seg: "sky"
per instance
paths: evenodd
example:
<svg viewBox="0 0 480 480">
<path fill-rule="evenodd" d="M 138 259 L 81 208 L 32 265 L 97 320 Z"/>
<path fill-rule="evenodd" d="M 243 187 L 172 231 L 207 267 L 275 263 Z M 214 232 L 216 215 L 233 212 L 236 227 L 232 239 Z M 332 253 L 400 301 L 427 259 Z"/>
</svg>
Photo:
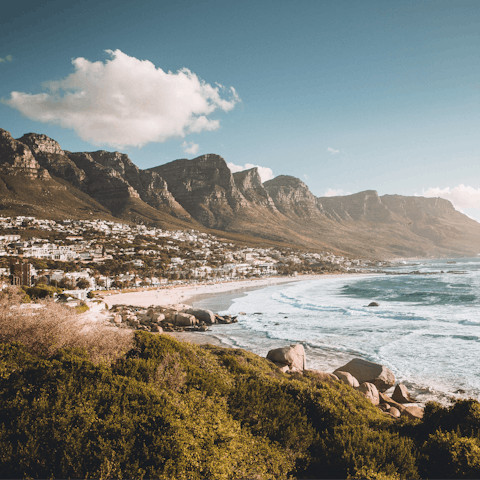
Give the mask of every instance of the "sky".
<svg viewBox="0 0 480 480">
<path fill-rule="evenodd" d="M 0 126 L 17 138 L 28 132 L 43 133 L 59 142 L 65 151 L 117 150 L 126 153 L 139 168 L 149 168 L 181 158 L 193 158 L 211 152 L 222 156 L 233 171 L 259 166 L 263 181 L 278 175 L 293 175 L 306 183 L 315 196 L 345 195 L 371 189 L 383 194 L 440 196 L 451 201 L 457 209 L 480 221 L 480 3 L 476 0 L 395 0 L 328 0 L 265 0 L 228 2 L 215 0 L 99 1 L 14 1 L 3 6 L 0 18 Z"/>
</svg>

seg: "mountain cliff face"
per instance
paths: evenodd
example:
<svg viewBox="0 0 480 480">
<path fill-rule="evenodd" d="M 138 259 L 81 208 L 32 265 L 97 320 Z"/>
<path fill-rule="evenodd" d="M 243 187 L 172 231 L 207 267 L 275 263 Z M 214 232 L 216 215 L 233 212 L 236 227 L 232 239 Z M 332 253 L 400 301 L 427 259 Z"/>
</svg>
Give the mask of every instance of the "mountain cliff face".
<svg viewBox="0 0 480 480">
<path fill-rule="evenodd" d="M 370 190 L 347 196 L 325 197 L 317 198 L 317 205 L 328 217 L 338 221 L 351 221 L 349 220 L 360 221 L 385 222 L 393 221 L 392 212 L 379 197 L 377 192 Z"/>
<path fill-rule="evenodd" d="M 154 208 L 163 210 L 179 218 L 192 220 L 190 216 L 176 200 L 168 189 L 167 183 L 156 172 L 143 170 L 139 169 L 131 160 L 128 156 L 119 152 L 98 151 L 89 153 L 94 161 L 107 168 L 111 168 L 117 172 L 139 195 L 142 200 L 149 205 Z"/>
<path fill-rule="evenodd" d="M 257 166 L 251 169 L 239 172 L 233 174 L 234 181 L 237 187 L 247 201 L 254 205 L 263 207 L 267 207 L 271 210 L 278 211 L 273 200 L 262 183 Z"/>
<path fill-rule="evenodd" d="M 295 216 L 299 218 L 317 218 L 320 213 L 316 204 L 316 197 L 311 193 L 306 184 L 297 178 L 291 176 L 281 175 L 264 183 L 264 187 L 273 200 L 278 211 L 288 216 Z"/>
<path fill-rule="evenodd" d="M 29 148 L 19 141 L 15 140 L 7 131 L 0 129 L 0 168 L 2 173 L 10 175 L 19 175 L 34 178 L 38 178 L 47 179 L 51 177 L 48 174 L 38 163 Z"/>
<path fill-rule="evenodd" d="M 85 180 L 86 176 L 84 171 L 78 168 L 72 160 L 70 160 L 57 142 L 45 135 L 41 135 L 30 133 L 22 136 L 18 141 L 27 146 L 28 146 L 36 160 L 39 164 L 53 175 L 66 180 L 79 189 Z"/>
<path fill-rule="evenodd" d="M 191 160 L 181 159 L 146 170 L 159 174 L 167 183 L 170 191 L 181 206 L 195 219 L 205 226 L 213 228 L 222 228 L 231 223 L 237 213 L 244 208 L 248 207 L 248 202 L 235 185 L 233 176 L 224 159 L 218 155 L 208 154 Z"/>
<path fill-rule="evenodd" d="M 337 197 L 315 197 L 304 182 L 294 177 L 282 175 L 262 184 L 257 168 L 232 174 L 223 158 L 215 154 L 203 155 L 192 160 L 181 159 L 146 170 L 139 169 L 125 153 L 104 151 L 71 153 L 62 149 L 56 141 L 46 136 L 30 133 L 16 140 L 6 131 L 0 129 L 0 213 L 8 215 L 35 215 L 47 218 L 114 218 L 157 225 L 166 228 L 211 228 L 307 248 L 333 251 L 359 257 L 381 258 L 474 255 L 480 252 L 480 225 L 454 209 L 450 202 L 439 198 L 406 197 L 398 195 L 380 196 L 373 190 Z"/>
</svg>

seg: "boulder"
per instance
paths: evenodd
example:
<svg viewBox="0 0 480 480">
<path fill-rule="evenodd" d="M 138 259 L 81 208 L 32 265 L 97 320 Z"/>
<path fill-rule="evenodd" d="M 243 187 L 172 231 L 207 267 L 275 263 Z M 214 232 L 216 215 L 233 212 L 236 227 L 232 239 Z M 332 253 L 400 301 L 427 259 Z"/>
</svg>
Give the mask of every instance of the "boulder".
<svg viewBox="0 0 480 480">
<path fill-rule="evenodd" d="M 366 307 L 377 307 L 380 305 L 376 302 L 372 302 Z"/>
<path fill-rule="evenodd" d="M 183 313 L 177 313 L 175 316 L 174 321 L 174 325 L 179 326 L 188 326 L 195 325 L 197 322 L 196 318 L 192 315 L 187 314 Z"/>
<path fill-rule="evenodd" d="M 326 372 L 317 370 L 308 370 L 308 372 L 314 374 L 317 379 L 324 382 L 331 382 L 335 380 L 338 381 L 339 379 L 337 376 L 331 373 Z"/>
<path fill-rule="evenodd" d="M 395 388 L 391 398 L 395 401 L 402 404 L 405 403 L 413 403 L 416 401 L 410 395 L 407 388 L 404 384 L 397 384 Z"/>
<path fill-rule="evenodd" d="M 424 410 L 423 408 L 415 406 L 407 406 L 409 407 L 404 407 L 403 411 L 401 411 L 401 415 L 413 420 L 419 419 L 423 418 Z"/>
<path fill-rule="evenodd" d="M 374 384 L 380 392 L 383 392 L 394 385 L 395 381 L 394 373 L 383 365 L 358 358 L 355 358 L 343 366 L 332 372 L 337 375 L 337 371 L 347 372 L 354 376 L 360 384 L 366 382 Z"/>
<path fill-rule="evenodd" d="M 379 393 L 377 387 L 373 384 L 368 382 L 364 382 L 356 389 L 360 392 L 369 400 L 375 405 L 375 406 L 380 404 L 380 402 Z"/>
<path fill-rule="evenodd" d="M 165 320 L 165 315 L 163 314 L 156 314 L 154 317 L 154 321 L 155 321 L 159 324 Z"/>
<path fill-rule="evenodd" d="M 304 348 L 302 344 L 297 344 L 275 349 L 269 351 L 266 358 L 270 360 L 276 364 L 280 364 L 283 366 L 288 366 L 290 371 L 303 371 L 306 366 L 306 360 Z"/>
<path fill-rule="evenodd" d="M 354 376 L 347 372 L 339 371 L 335 371 L 335 375 L 337 376 L 340 381 L 354 388 L 356 388 L 360 386 L 358 381 Z"/>
<path fill-rule="evenodd" d="M 211 324 L 216 323 L 216 319 L 215 314 L 211 311 L 207 309 L 203 309 L 191 308 L 186 310 L 185 310 L 184 314 L 185 313 L 193 315 L 200 321 L 202 321 L 206 323 L 207 324 Z"/>
<path fill-rule="evenodd" d="M 401 412 L 395 407 L 389 407 L 391 408 L 387 411 L 395 418 L 400 418 L 401 414 Z"/>
</svg>

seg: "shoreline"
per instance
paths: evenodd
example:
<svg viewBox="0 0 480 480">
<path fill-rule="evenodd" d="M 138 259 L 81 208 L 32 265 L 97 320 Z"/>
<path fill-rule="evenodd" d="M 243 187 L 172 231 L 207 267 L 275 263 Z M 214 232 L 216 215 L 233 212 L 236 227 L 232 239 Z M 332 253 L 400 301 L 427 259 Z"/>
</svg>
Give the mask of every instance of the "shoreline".
<svg viewBox="0 0 480 480">
<path fill-rule="evenodd" d="M 142 290 L 124 293 L 114 293 L 100 294 L 99 296 L 111 307 L 116 304 L 128 305 L 146 307 L 153 306 L 162 306 L 187 303 L 185 304 L 191 304 L 211 298 L 213 299 L 221 294 L 228 294 L 232 299 L 237 298 L 243 293 L 254 290 L 279 284 L 294 283 L 301 281 L 317 280 L 322 278 L 363 276 L 373 274 L 361 273 L 342 273 L 338 274 L 322 274 L 318 275 L 312 274 L 304 275 L 300 275 L 293 277 L 272 277 L 256 279 L 249 279 L 235 280 L 210 284 L 184 285 L 161 287 L 149 290 Z"/>
<path fill-rule="evenodd" d="M 116 304 L 142 307 L 157 306 L 165 306 L 179 304 L 186 304 L 196 307 L 209 309 L 216 313 L 228 309 L 233 301 L 249 292 L 277 285 L 324 279 L 357 277 L 375 275 L 368 273 L 339 273 L 335 274 L 311 274 L 288 277 L 272 277 L 256 279 L 248 279 L 236 280 L 211 284 L 185 285 L 165 287 L 156 289 L 114 294 L 109 294 L 102 296 L 104 302 L 108 304 L 109 308 Z M 185 341 L 201 345 L 208 344 L 225 347 L 232 347 L 221 340 L 210 330 L 206 332 L 163 332 L 181 341 Z"/>
</svg>

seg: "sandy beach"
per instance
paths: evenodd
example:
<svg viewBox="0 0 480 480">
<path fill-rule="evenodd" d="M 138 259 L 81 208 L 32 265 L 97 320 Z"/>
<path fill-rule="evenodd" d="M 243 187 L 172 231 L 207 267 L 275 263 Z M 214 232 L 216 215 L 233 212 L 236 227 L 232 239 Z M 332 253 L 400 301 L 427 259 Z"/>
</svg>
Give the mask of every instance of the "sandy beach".
<svg viewBox="0 0 480 480">
<path fill-rule="evenodd" d="M 146 307 L 154 305 L 169 305 L 183 303 L 195 306 L 195 302 L 201 299 L 203 300 L 208 297 L 215 297 L 220 294 L 236 292 L 238 297 L 242 292 L 278 284 L 318 279 L 327 275 L 300 275 L 295 277 L 275 277 L 246 280 L 237 280 L 225 282 L 220 282 L 212 284 L 185 285 L 161 287 L 154 290 L 141 290 L 133 292 L 114 294 L 107 294 L 102 297 L 109 307 L 118 304 L 140 306 Z"/>
<path fill-rule="evenodd" d="M 233 299 L 238 298 L 250 291 L 274 285 L 327 278 L 331 278 L 332 275 L 301 275 L 293 277 L 274 277 L 244 280 L 238 280 L 209 284 L 185 285 L 161 287 L 154 290 L 141 290 L 125 293 L 103 295 L 103 299 L 108 306 L 119 305 L 129 305 L 142 307 L 171 305 L 180 303 L 195 306 L 200 302 L 202 307 L 217 312 L 228 309 Z M 200 344 L 208 344 L 223 345 L 221 341 L 209 332 L 167 332 L 179 340 Z M 349 276 L 359 274 L 334 274 L 335 277 Z"/>
</svg>

